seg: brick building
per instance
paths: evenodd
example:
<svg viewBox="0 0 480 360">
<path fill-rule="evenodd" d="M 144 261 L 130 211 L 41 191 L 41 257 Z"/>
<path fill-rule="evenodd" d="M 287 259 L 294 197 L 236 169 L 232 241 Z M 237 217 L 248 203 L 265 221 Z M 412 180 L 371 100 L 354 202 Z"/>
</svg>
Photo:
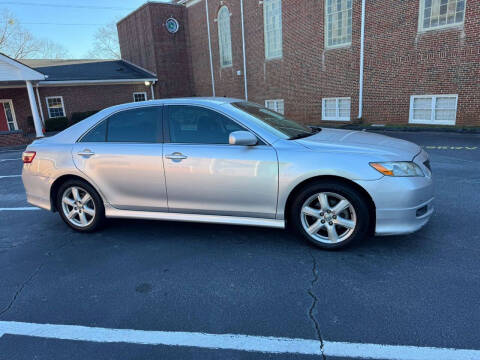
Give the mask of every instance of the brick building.
<svg viewBox="0 0 480 360">
<path fill-rule="evenodd" d="M 52 119 L 66 118 L 65 123 L 71 118 L 72 114 L 100 110 L 106 107 L 127 102 L 147 100 L 152 98 L 153 92 L 153 85 L 157 80 L 156 75 L 123 60 L 27 60 L 15 61 L 0 53 L 0 146 L 16 145 L 30 142 L 35 135 L 40 136 L 46 123 Z"/>
<path fill-rule="evenodd" d="M 118 27 L 122 57 L 157 74 L 159 82 L 155 89 L 157 97 L 192 96 L 228 96 L 248 99 L 275 109 L 298 121 L 318 125 L 330 122 L 351 122 L 361 118 L 364 123 L 480 126 L 480 0 L 271 0 L 181 0 L 173 4 L 147 3 L 120 21 Z M 364 48 L 362 65 L 362 38 Z M 363 71 L 363 87 L 360 79 Z"/>
</svg>

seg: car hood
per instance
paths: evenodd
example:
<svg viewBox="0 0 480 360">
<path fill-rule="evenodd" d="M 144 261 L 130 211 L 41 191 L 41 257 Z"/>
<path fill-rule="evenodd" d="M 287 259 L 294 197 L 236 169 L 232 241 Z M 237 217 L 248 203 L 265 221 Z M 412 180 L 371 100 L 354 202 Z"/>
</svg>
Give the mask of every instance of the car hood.
<svg viewBox="0 0 480 360">
<path fill-rule="evenodd" d="M 336 129 L 322 128 L 322 131 L 306 138 L 295 140 L 304 146 L 313 150 L 324 151 L 370 153 L 393 160 L 411 160 L 421 151 L 421 147 L 411 142 L 382 135 L 363 131 L 357 131 Z"/>
</svg>

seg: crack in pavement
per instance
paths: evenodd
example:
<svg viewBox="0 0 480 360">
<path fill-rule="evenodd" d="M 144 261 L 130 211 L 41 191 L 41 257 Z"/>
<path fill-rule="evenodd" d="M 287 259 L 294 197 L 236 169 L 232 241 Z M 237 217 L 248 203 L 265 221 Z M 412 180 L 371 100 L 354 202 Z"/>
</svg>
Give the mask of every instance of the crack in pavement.
<svg viewBox="0 0 480 360">
<path fill-rule="evenodd" d="M 322 360 L 326 360 L 326 356 L 324 352 L 324 343 L 321 332 L 319 321 L 315 318 L 314 313 L 318 300 L 317 296 L 313 293 L 313 288 L 315 284 L 318 280 L 318 274 L 317 263 L 315 258 L 310 251 L 310 255 L 312 258 L 312 264 L 313 262 L 312 270 L 313 278 L 307 291 L 312 299 L 312 303 L 308 313 L 309 317 L 313 324 L 316 332 L 317 337 L 320 342 L 320 351 L 322 355 Z"/>
<path fill-rule="evenodd" d="M 17 290 L 7 306 L 2 310 L 0 312 L 0 317 L 9 311 L 13 306 L 15 302 L 22 292 L 28 283 L 30 283 L 43 267 L 46 263 L 46 261 L 43 261 L 30 275 L 20 286 Z M 68 244 L 72 242 L 72 240 L 68 240 L 63 243 L 57 247 L 56 247 L 52 250 L 47 251 L 45 254 L 48 257 L 52 256 L 57 251 L 63 248 Z"/>
</svg>

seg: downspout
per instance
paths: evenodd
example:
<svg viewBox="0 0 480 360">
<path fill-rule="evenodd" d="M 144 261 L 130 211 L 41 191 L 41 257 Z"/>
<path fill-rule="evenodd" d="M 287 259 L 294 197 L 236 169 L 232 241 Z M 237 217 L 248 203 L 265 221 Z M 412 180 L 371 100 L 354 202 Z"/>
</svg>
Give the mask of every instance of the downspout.
<svg viewBox="0 0 480 360">
<path fill-rule="evenodd" d="M 362 0 L 361 24 L 361 28 L 360 51 L 360 63 L 359 86 L 359 102 L 358 115 L 358 119 L 361 119 L 363 115 L 363 94 L 364 72 L 364 52 L 365 30 L 365 10 L 366 0 Z"/>
<path fill-rule="evenodd" d="M 214 73 L 213 66 L 212 51 L 210 33 L 209 17 L 208 8 L 208 0 L 205 0 L 206 14 L 207 29 L 208 39 L 209 52 L 210 64 L 211 77 L 212 89 L 212 94 L 215 98 L 215 90 Z"/>
<path fill-rule="evenodd" d="M 244 84 L 244 88 L 245 100 L 248 101 L 248 94 L 247 77 L 246 56 L 245 36 L 244 25 L 244 17 L 243 4 L 243 0 L 240 0 L 241 16 L 241 21 L 242 39 L 243 59 L 243 66 Z"/>
</svg>

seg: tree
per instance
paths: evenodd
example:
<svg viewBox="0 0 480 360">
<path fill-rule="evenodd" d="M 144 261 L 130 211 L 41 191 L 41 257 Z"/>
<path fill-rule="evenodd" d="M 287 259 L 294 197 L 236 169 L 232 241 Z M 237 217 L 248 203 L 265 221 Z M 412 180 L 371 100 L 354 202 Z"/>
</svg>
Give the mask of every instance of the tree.
<svg viewBox="0 0 480 360">
<path fill-rule="evenodd" d="M 1 52 L 15 59 L 30 58 L 63 58 L 68 57 L 68 52 L 65 47 L 50 40 L 35 38 L 27 29 L 23 28 L 13 14 L 5 10 L 0 15 L 0 52 Z"/>
<path fill-rule="evenodd" d="M 94 35 L 94 40 L 92 49 L 87 53 L 87 57 L 92 58 L 101 58 L 103 59 L 108 58 L 119 59 L 121 58 L 119 42 L 116 24 L 115 21 L 97 29 Z"/>
</svg>

